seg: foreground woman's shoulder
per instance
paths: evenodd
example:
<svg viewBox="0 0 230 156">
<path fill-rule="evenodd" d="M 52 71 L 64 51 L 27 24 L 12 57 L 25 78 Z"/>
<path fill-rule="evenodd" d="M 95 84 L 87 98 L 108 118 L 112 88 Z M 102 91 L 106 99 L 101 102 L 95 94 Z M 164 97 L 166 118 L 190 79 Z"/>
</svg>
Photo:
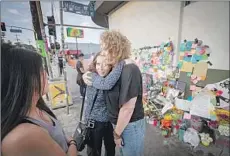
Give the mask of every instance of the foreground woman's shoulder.
<svg viewBox="0 0 230 156">
<path fill-rule="evenodd" d="M 2 141 L 2 152 L 4 156 L 4 154 L 5 153 L 13 153 L 22 151 L 26 150 L 31 147 L 31 148 L 35 147 L 41 143 L 41 140 L 45 139 L 49 136 L 48 132 L 44 129 L 36 125 L 31 124 L 27 123 L 23 123 L 14 128 Z M 5 155 L 9 155 L 7 154 L 5 154 Z"/>
</svg>

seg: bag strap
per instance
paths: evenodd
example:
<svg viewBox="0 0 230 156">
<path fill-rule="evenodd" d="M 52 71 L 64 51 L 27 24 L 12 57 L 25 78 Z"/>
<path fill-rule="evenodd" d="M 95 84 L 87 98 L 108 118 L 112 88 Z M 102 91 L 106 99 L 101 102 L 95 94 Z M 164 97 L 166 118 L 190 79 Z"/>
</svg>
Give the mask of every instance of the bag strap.
<svg viewBox="0 0 230 156">
<path fill-rule="evenodd" d="M 91 110 L 90 108 L 89 117 L 92 111 L 97 98 L 98 93 L 98 89 L 97 88 L 96 92 L 92 105 Z"/>
<path fill-rule="evenodd" d="M 83 112 L 84 108 L 85 98 L 86 94 L 86 90 L 85 88 L 85 93 L 84 93 L 82 101 L 82 105 L 80 115 L 80 121 L 82 121 Z"/>
<path fill-rule="evenodd" d="M 82 121 L 82 119 L 84 108 L 85 101 L 86 91 L 85 91 L 82 101 L 82 105 L 80 115 L 80 121 Z M 98 93 L 98 89 L 97 88 L 96 92 L 92 105 L 91 109 L 90 110 L 89 115 L 90 115 L 93 109 L 95 102 L 97 98 Z"/>
</svg>

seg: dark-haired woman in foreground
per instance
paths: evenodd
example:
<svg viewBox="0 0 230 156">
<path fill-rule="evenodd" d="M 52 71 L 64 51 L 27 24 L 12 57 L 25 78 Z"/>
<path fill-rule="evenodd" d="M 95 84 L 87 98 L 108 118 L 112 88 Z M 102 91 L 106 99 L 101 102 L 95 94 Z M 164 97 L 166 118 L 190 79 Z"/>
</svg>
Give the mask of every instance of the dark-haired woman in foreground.
<svg viewBox="0 0 230 156">
<path fill-rule="evenodd" d="M 3 44 L 1 48 L 1 114 L 1 139 L 2 143 L 1 147 L 2 155 L 7 156 L 77 156 L 76 144 L 70 137 L 67 139 L 60 124 L 51 110 L 47 107 L 42 98 L 42 95 L 46 94 L 48 90 L 47 79 L 47 75 L 42 64 L 42 59 L 40 55 L 34 52 L 23 49 L 16 49 Z"/>
</svg>

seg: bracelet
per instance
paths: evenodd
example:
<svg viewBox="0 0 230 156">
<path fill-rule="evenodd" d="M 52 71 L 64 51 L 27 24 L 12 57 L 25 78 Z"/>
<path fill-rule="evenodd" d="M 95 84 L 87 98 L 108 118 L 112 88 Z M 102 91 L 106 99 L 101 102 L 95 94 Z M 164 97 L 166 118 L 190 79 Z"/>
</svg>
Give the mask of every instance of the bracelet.
<svg viewBox="0 0 230 156">
<path fill-rule="evenodd" d="M 68 147 L 70 147 L 72 145 L 78 146 L 73 142 L 71 143 L 70 143 Z"/>
<path fill-rule="evenodd" d="M 120 139 L 122 137 L 119 135 L 114 131 L 113 133 L 114 137 L 114 139 Z"/>
<path fill-rule="evenodd" d="M 76 146 L 77 142 L 74 140 L 70 140 L 68 143 L 68 145 L 75 144 Z"/>
</svg>

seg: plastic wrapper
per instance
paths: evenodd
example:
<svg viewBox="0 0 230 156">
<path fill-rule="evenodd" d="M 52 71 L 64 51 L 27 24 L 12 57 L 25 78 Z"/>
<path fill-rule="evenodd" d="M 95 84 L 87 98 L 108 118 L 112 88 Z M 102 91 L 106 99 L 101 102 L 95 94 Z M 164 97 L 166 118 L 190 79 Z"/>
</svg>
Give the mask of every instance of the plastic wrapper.
<svg viewBox="0 0 230 156">
<path fill-rule="evenodd" d="M 199 135 L 197 131 L 196 130 L 192 128 L 188 128 L 184 134 L 183 138 L 184 142 L 188 143 L 195 147 L 197 147 L 199 145 L 200 141 Z"/>
</svg>

